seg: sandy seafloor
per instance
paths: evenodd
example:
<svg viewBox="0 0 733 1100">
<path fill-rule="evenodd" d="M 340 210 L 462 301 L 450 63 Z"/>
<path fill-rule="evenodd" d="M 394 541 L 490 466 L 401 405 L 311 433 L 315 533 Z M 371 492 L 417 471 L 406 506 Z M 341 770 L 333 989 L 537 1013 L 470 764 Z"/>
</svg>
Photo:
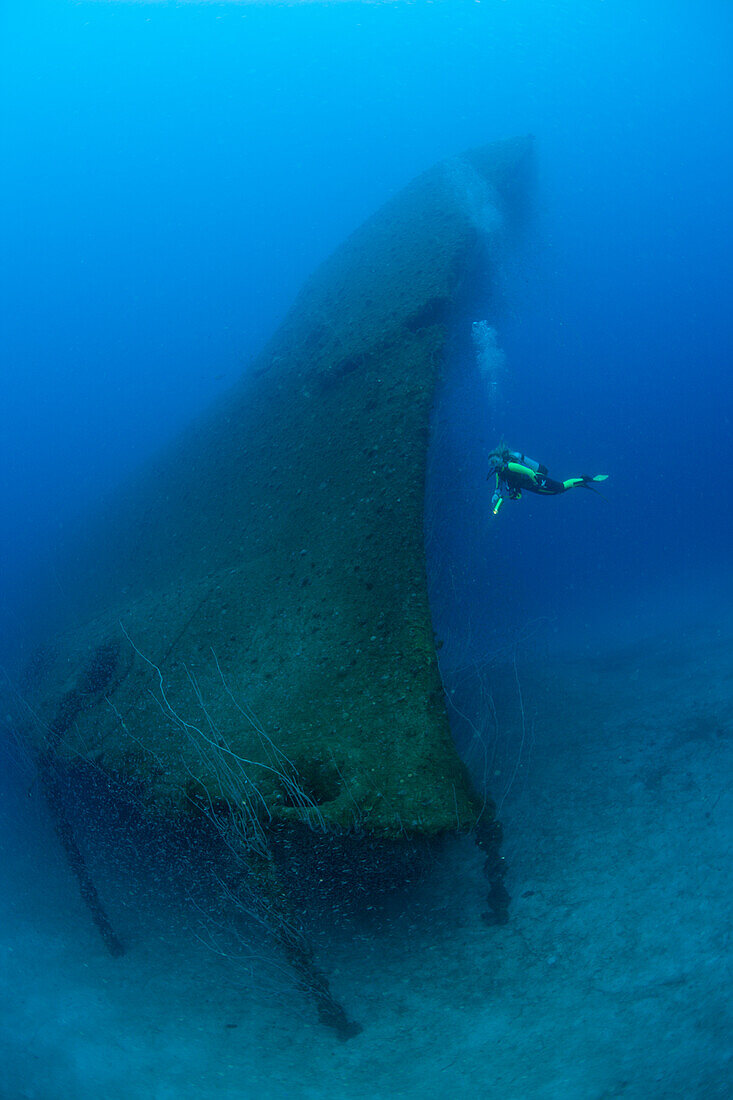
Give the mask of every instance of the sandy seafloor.
<svg viewBox="0 0 733 1100">
<path fill-rule="evenodd" d="M 320 1027 L 299 995 L 255 961 L 250 968 L 214 953 L 195 936 L 196 920 L 149 889 L 121 906 L 120 885 L 102 884 L 129 950 L 123 959 L 109 959 L 89 922 L 36 797 L 21 785 L 3 796 L 0 911 L 0 1095 L 3 1100 L 176 1100 L 377 1097 L 597 1100 L 604 1098 L 720 1098 L 732 1096 L 730 995 L 731 730 L 733 726 L 733 617 L 727 604 L 678 616 L 668 592 L 666 615 L 653 610 L 644 621 L 578 623 L 521 674 L 528 716 L 534 726 L 503 808 L 513 917 L 505 929 L 484 925 L 480 855 L 468 839 L 449 843 L 426 882 L 409 897 L 336 936 L 324 931 L 316 940 L 336 991 L 365 1030 L 345 1044 Z"/>
</svg>

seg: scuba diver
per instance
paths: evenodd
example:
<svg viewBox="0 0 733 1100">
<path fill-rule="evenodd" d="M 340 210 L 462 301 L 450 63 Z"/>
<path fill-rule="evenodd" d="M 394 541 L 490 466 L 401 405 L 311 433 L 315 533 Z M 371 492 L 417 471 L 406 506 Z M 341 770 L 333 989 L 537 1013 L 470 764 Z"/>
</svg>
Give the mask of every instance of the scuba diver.
<svg viewBox="0 0 733 1100">
<path fill-rule="evenodd" d="M 491 501 L 493 514 L 497 514 L 505 499 L 520 500 L 523 490 L 540 495 L 557 495 L 575 487 L 583 487 L 597 492 L 592 483 L 605 481 L 608 475 L 583 476 L 559 481 L 549 478 L 547 467 L 518 452 L 510 451 L 504 444 L 500 444 L 489 454 L 489 472 L 487 480 L 495 473 L 496 485 Z"/>
</svg>

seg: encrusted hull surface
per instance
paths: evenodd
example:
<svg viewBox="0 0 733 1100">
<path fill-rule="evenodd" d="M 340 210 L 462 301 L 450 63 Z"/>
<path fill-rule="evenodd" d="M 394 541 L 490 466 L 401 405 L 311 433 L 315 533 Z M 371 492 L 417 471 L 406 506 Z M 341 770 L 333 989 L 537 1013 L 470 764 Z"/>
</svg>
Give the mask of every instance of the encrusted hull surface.
<svg viewBox="0 0 733 1100">
<path fill-rule="evenodd" d="M 478 806 L 450 737 L 427 598 L 424 540 L 425 474 L 431 412 L 451 315 L 481 250 L 490 263 L 523 199 L 531 148 L 525 140 L 497 144 L 438 165 L 412 183 L 358 230 L 309 280 L 274 338 L 237 386 L 93 519 L 58 568 L 75 608 L 64 629 L 52 637 L 30 681 L 38 722 L 29 731 L 40 754 L 53 750 L 59 767 L 81 755 L 111 774 L 134 782 L 154 813 L 187 812 L 196 804 L 215 809 L 232 797 L 234 769 L 265 826 L 298 818 L 384 837 L 452 831 L 473 825 Z"/>
</svg>

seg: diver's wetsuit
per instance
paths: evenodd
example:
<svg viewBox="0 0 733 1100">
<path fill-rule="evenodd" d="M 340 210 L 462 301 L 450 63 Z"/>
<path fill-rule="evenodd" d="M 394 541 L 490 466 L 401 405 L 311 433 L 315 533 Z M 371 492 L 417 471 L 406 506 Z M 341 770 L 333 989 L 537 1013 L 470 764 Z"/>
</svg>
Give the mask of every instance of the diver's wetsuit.
<svg viewBox="0 0 733 1100">
<path fill-rule="evenodd" d="M 524 490 L 540 495 L 557 495 L 577 486 L 589 487 L 589 483 L 598 480 L 605 480 L 604 474 L 594 477 L 582 476 L 559 481 L 549 477 L 547 467 L 517 452 L 505 452 L 499 465 L 494 460 L 494 471 L 496 475 L 496 487 L 492 499 L 492 509 L 495 515 L 505 499 L 518 500 Z"/>
</svg>

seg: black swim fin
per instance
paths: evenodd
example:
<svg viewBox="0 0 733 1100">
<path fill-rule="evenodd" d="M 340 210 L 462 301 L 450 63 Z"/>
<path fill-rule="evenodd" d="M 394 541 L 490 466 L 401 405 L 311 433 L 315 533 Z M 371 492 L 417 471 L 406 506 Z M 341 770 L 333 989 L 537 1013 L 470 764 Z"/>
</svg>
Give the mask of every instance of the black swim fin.
<svg viewBox="0 0 733 1100">
<path fill-rule="evenodd" d="M 608 475 L 600 475 L 590 476 L 584 475 L 582 478 L 582 483 L 577 487 L 583 487 L 592 491 L 598 495 L 608 503 L 608 499 L 591 483 L 596 482 L 601 482 L 608 479 Z"/>
</svg>

